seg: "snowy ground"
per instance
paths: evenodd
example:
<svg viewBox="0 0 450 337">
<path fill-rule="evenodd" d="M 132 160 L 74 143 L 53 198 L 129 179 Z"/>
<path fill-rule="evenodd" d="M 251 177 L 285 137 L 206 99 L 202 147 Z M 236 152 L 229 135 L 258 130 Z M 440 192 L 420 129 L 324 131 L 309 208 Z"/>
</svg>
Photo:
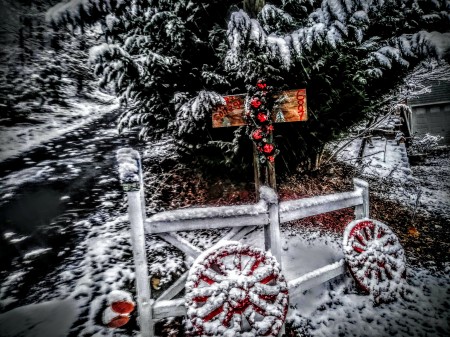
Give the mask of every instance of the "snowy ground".
<svg viewBox="0 0 450 337">
<path fill-rule="evenodd" d="M 94 95 L 98 103 L 91 101 L 87 105 L 85 100 L 80 100 L 75 98 L 68 100 L 69 107 L 65 108 L 59 107 L 53 112 L 38 114 L 33 114 L 32 119 L 33 123 L 22 123 L 12 126 L 0 126 L 0 162 L 28 151 L 56 137 L 71 131 L 77 129 L 90 122 L 101 117 L 106 113 L 112 111 L 111 104 L 116 101 L 113 97 L 102 93 L 98 91 Z"/>
<path fill-rule="evenodd" d="M 134 274 L 130 254 L 129 236 L 126 215 L 104 221 L 104 213 L 76 225 L 90 233 L 76 249 L 80 254 L 69 261 L 65 267 L 51 275 L 54 282 L 51 288 L 41 289 L 39 296 L 44 303 L 35 304 L 10 311 L 0 315 L 0 336 L 30 336 L 39 337 L 50 336 L 47 330 L 57 319 L 51 314 L 64 307 L 66 314 L 60 312 L 58 317 L 58 336 L 139 336 L 138 332 L 132 328 L 112 330 L 101 325 L 101 315 L 106 305 L 106 295 L 116 289 L 132 289 Z M 408 283 L 405 287 L 405 296 L 394 303 L 375 306 L 370 298 L 357 292 L 353 281 L 348 275 L 299 294 L 290 294 L 290 310 L 287 322 L 307 335 L 318 336 L 446 336 L 450 333 L 449 321 L 450 287 L 447 275 L 433 274 L 428 270 L 410 266 L 408 270 Z M 283 261 L 285 275 L 288 280 L 342 259 L 341 237 L 286 226 L 283 230 L 283 240 L 286 240 Z M 182 273 L 186 268 L 182 255 L 162 241 L 149 238 L 148 249 L 151 265 L 151 274 L 160 274 L 162 284 L 170 281 L 174 276 Z M 262 231 L 257 231 L 243 239 L 244 243 L 262 247 Z M 196 240 L 200 246 L 208 246 L 212 243 L 210 235 L 203 236 L 192 233 L 185 236 Z M 10 324 L 13 319 L 21 321 L 20 325 Z M 116 203 L 118 198 L 112 198 Z"/>
</svg>

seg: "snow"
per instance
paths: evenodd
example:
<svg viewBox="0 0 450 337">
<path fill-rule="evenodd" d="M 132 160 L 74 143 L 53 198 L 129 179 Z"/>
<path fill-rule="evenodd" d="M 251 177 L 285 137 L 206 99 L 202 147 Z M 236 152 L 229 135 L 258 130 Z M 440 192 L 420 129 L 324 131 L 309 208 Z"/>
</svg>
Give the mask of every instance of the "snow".
<svg viewBox="0 0 450 337">
<path fill-rule="evenodd" d="M 389 182 L 390 187 L 384 190 L 384 196 L 401 203 L 406 206 L 414 208 L 418 206 L 417 211 L 427 214 L 437 214 L 446 219 L 450 219 L 450 191 L 446 182 L 450 169 L 450 159 L 448 154 L 435 159 L 431 155 L 426 166 L 410 166 L 405 145 L 401 143 L 397 144 L 397 140 L 378 137 L 372 137 L 373 147 L 366 145 L 362 166 L 357 166 L 356 159 L 362 139 L 356 139 L 349 143 L 337 157 L 339 161 L 345 162 L 359 168 L 362 178 L 370 178 L 382 182 Z M 386 121 L 384 127 L 388 128 L 395 123 L 395 118 Z"/>
<path fill-rule="evenodd" d="M 72 299 L 59 299 L 41 303 L 32 304 L 14 309 L 0 315 L 0 335 L 3 337 L 23 337 L 27 336 L 40 337 L 59 337 L 68 336 L 70 328 L 77 318 L 79 313 L 77 307 L 76 301 Z"/>
<path fill-rule="evenodd" d="M 140 182 L 139 173 L 139 164 L 140 156 L 138 152 L 130 148 L 123 148 L 118 150 L 116 155 L 117 161 L 119 165 L 119 176 L 122 184 L 131 184 Z"/>
<path fill-rule="evenodd" d="M 245 215 L 253 215 L 264 214 L 267 209 L 264 201 L 260 201 L 258 204 L 254 205 L 223 206 L 221 207 L 207 207 L 191 209 L 184 209 L 162 212 L 154 215 L 147 219 L 150 222 L 168 222 L 189 219 L 221 218 Z"/>
<path fill-rule="evenodd" d="M 134 303 L 132 297 L 132 296 L 129 292 L 121 290 L 113 290 L 113 291 L 109 293 L 107 297 L 107 301 L 108 305 L 110 305 L 115 302 L 125 301 L 126 302 Z"/>
<path fill-rule="evenodd" d="M 23 258 L 26 260 L 27 259 L 31 259 L 43 254 L 51 250 L 51 248 L 40 248 L 28 252 L 24 254 Z"/>
<path fill-rule="evenodd" d="M 32 124 L 21 124 L 13 126 L 0 126 L 1 143 L 0 152 L 0 162 L 13 157 L 16 157 L 25 152 L 27 152 L 62 135 L 75 130 L 113 111 L 118 107 L 117 103 L 113 104 L 104 104 L 92 102 L 88 105 L 84 101 L 73 99 L 69 101 L 69 108 L 58 108 L 59 110 L 49 113 L 37 114 L 32 117 L 37 121 Z M 97 91 L 94 95 L 104 101 L 112 102 L 114 98 Z"/>
</svg>

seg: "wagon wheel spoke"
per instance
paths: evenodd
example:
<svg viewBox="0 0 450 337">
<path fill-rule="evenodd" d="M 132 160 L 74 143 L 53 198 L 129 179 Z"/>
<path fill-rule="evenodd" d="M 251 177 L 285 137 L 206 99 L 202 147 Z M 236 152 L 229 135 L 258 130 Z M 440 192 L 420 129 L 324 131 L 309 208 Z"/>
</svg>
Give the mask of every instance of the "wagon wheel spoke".
<svg viewBox="0 0 450 337">
<path fill-rule="evenodd" d="M 243 273 L 242 274 L 247 276 L 249 275 L 253 275 L 254 272 L 259 266 L 262 262 L 261 259 L 259 259 L 253 256 L 250 256 L 250 258 L 243 269 Z"/>
<path fill-rule="evenodd" d="M 365 246 L 361 245 L 358 241 L 356 241 L 352 243 L 353 250 L 354 250 L 359 253 L 365 252 L 364 251 L 368 248 L 364 245 Z"/>
<path fill-rule="evenodd" d="M 364 233 L 367 241 L 371 241 L 373 238 L 372 228 L 368 227 L 364 227 L 363 230 Z"/>
</svg>

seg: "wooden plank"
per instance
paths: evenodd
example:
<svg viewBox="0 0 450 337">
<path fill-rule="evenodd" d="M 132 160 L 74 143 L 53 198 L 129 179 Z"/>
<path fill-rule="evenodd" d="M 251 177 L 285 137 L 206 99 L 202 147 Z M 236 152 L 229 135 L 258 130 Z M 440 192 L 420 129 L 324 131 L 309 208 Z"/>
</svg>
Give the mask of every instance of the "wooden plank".
<svg viewBox="0 0 450 337">
<path fill-rule="evenodd" d="M 214 109 L 212 116 L 213 124 L 213 128 L 223 127 L 238 126 L 245 125 L 246 123 L 243 117 L 245 113 L 244 104 L 245 99 L 246 95 L 244 94 L 237 95 L 225 96 L 224 97 L 226 104 L 218 106 Z"/>
<path fill-rule="evenodd" d="M 281 254 L 282 256 L 281 243 L 280 223 L 279 214 L 279 207 L 278 203 L 274 203 L 269 205 L 269 220 L 270 222 L 268 226 L 265 226 L 265 244 L 266 250 L 270 250 L 272 254 L 277 260 L 282 270 L 282 263 Z"/>
<path fill-rule="evenodd" d="M 282 91 L 283 101 L 280 105 L 279 110 L 273 112 L 272 116 L 273 122 L 288 122 L 307 121 L 307 108 L 306 89 L 293 89 L 293 90 Z M 246 95 L 238 95 L 224 96 L 226 104 L 215 108 L 212 114 L 212 118 L 213 128 L 237 126 L 247 125 L 244 118 L 245 110 L 244 103 Z"/>
<path fill-rule="evenodd" d="M 300 277 L 295 279 L 288 282 L 289 291 L 291 292 L 295 290 L 297 292 L 308 290 L 318 285 L 326 282 L 336 277 L 345 273 L 345 260 L 341 259 L 335 263 L 326 266 L 315 270 Z"/>
<path fill-rule="evenodd" d="M 268 214 L 257 214 L 253 215 L 232 216 L 223 218 L 217 217 L 194 219 L 186 219 L 171 221 L 153 221 L 149 219 L 145 222 L 146 227 L 146 231 L 155 234 L 169 232 L 184 231 L 204 229 L 216 229 L 230 227 L 255 226 L 267 224 L 268 222 Z"/>
<path fill-rule="evenodd" d="M 154 303 L 153 308 L 153 319 L 160 319 L 169 317 L 184 316 L 186 315 L 186 310 L 184 297 L 179 299 L 160 301 Z"/>
<path fill-rule="evenodd" d="M 223 237 L 222 236 L 221 240 L 231 240 L 236 241 L 240 240 L 248 234 L 253 231 L 258 227 L 256 226 L 248 226 L 244 227 L 236 227 L 234 228 L 228 233 Z"/>
<path fill-rule="evenodd" d="M 259 191 L 261 183 L 260 168 L 260 164 L 259 160 L 258 151 L 255 143 L 253 143 L 253 162 L 254 174 L 255 188 L 255 192 L 257 201 L 259 201 L 260 197 L 259 195 Z"/>
<path fill-rule="evenodd" d="M 173 299 L 176 296 L 185 288 L 185 286 L 188 275 L 188 271 L 182 275 L 167 289 L 159 296 L 155 303 L 162 301 L 169 300 Z"/>
<path fill-rule="evenodd" d="M 294 220 L 305 218 L 311 216 L 328 212 L 363 204 L 363 199 L 361 190 L 356 190 L 356 191 L 332 194 L 328 195 L 296 200 L 280 202 L 280 222 L 283 223 Z"/>
<path fill-rule="evenodd" d="M 198 257 L 201 253 L 201 250 L 197 247 L 193 245 L 189 242 L 188 241 L 181 238 L 177 235 L 174 233 L 158 233 L 158 236 L 162 238 L 164 240 L 168 242 L 180 250 L 188 256 L 190 256 L 194 258 L 194 259 Z"/>
</svg>

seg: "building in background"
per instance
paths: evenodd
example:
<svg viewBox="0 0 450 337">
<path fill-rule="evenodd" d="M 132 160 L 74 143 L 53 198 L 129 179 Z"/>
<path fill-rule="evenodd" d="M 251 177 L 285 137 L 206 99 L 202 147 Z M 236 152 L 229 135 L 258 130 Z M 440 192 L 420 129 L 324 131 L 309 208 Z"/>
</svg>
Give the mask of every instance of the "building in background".
<svg viewBox="0 0 450 337">
<path fill-rule="evenodd" d="M 432 135 L 439 135 L 445 138 L 441 142 L 442 145 L 450 145 L 450 81 L 428 81 L 427 85 L 430 85 L 430 91 L 408 101 L 408 105 L 411 107 L 412 115 L 407 120 L 412 135 L 422 136 L 428 133 Z"/>
</svg>

